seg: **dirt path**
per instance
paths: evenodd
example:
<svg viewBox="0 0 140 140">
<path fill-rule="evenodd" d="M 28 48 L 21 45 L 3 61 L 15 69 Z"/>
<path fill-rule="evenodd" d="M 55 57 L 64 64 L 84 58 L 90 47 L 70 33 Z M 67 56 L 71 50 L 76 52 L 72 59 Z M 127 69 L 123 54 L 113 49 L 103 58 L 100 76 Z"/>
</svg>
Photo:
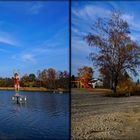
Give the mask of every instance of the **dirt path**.
<svg viewBox="0 0 140 140">
<path fill-rule="evenodd" d="M 140 96 L 123 97 L 119 98 L 111 97 L 105 97 L 100 93 L 90 92 L 80 91 L 72 90 L 72 99 L 71 97 L 72 103 L 71 115 L 72 127 L 72 139 L 123 139 L 130 140 L 128 139 L 135 140 L 140 139 Z"/>
</svg>

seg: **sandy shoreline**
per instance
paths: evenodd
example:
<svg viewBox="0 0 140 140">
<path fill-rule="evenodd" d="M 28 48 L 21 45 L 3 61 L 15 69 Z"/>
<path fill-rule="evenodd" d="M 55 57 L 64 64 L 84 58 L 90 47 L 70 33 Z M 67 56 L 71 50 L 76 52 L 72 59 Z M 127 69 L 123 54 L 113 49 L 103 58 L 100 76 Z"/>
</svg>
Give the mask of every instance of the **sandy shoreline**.
<svg viewBox="0 0 140 140">
<path fill-rule="evenodd" d="M 140 139 L 140 96 L 134 96 L 117 98 L 113 97 L 106 97 L 102 96 L 102 93 L 90 92 L 85 92 L 85 90 L 79 92 L 78 90 L 72 90 L 72 98 L 71 96 L 72 104 L 71 102 L 72 107 L 71 111 L 72 135 L 72 139 L 120 139 L 120 140 L 124 139 L 129 140 L 127 139 L 135 140 Z"/>
</svg>

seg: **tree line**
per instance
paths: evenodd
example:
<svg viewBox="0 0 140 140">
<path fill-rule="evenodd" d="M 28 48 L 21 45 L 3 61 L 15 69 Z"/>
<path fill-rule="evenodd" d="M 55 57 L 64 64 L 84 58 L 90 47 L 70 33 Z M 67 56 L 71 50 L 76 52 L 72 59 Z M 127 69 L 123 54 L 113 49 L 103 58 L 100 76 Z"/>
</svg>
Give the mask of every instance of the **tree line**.
<svg viewBox="0 0 140 140">
<path fill-rule="evenodd" d="M 52 68 L 47 68 L 49 69 L 39 70 L 38 69 L 37 74 L 32 73 L 28 74 L 24 74 L 21 78 L 20 76 L 20 86 L 23 87 L 42 87 L 50 89 L 56 89 L 58 88 L 69 89 L 69 75 L 68 71 L 58 71 Z M 14 77 L 9 78 L 9 77 L 4 78 L 0 77 L 0 87 L 13 87 L 14 85 Z"/>
</svg>

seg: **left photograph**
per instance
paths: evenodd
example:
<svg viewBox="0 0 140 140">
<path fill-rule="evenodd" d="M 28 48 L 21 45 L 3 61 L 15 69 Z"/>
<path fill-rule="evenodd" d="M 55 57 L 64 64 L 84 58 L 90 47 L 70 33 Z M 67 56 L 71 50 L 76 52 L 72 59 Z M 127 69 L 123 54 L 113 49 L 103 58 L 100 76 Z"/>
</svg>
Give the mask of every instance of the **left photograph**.
<svg viewBox="0 0 140 140">
<path fill-rule="evenodd" d="M 69 82 L 69 11 L 69 1 L 43 1 L 45 2 L 37 1 L 23 1 L 19 2 L 13 1 L 7 1 L 5 2 L 1 1 L 0 4 L 0 63 L 1 66 L 0 71 L 0 139 L 48 139 L 52 140 L 59 139 L 64 139 L 68 140 L 70 138 L 69 113 L 69 99 L 70 95 Z"/>
</svg>

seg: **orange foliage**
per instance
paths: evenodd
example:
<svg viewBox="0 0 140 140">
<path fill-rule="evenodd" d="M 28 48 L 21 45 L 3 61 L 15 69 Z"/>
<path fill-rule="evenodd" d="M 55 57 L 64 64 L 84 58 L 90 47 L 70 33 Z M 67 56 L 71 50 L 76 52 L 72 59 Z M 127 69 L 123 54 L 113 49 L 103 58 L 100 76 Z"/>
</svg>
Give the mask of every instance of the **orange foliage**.
<svg viewBox="0 0 140 140">
<path fill-rule="evenodd" d="M 130 93 L 134 90 L 135 86 L 134 82 L 132 80 L 128 79 L 126 80 L 124 80 L 119 83 L 117 87 L 117 91 L 120 92 L 124 92 L 122 93 L 129 92 Z"/>
</svg>

